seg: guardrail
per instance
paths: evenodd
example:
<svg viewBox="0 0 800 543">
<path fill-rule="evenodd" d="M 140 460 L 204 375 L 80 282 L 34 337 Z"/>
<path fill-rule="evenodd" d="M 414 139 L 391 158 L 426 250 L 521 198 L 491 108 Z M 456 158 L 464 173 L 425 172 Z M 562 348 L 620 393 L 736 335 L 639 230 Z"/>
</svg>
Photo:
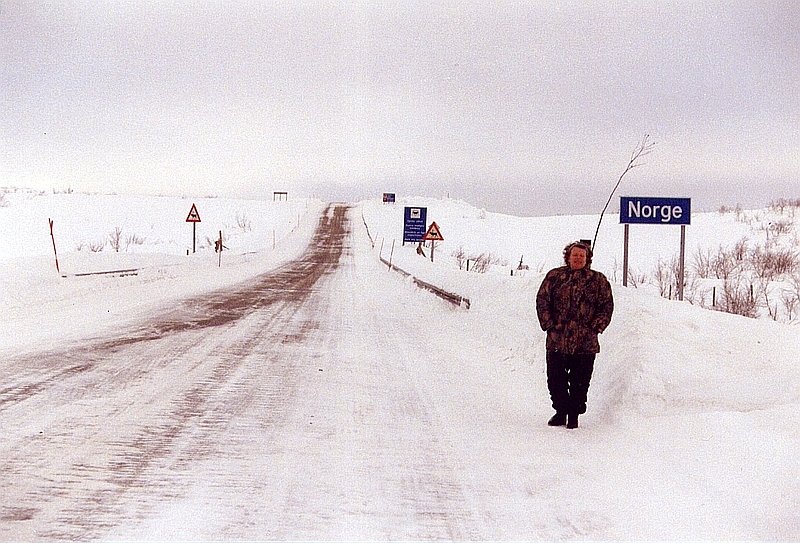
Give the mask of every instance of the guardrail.
<svg viewBox="0 0 800 543">
<path fill-rule="evenodd" d="M 416 277 L 380 256 L 380 261 L 387 265 L 390 270 L 393 270 L 407 277 L 412 277 L 413 282 L 419 287 L 429 291 L 441 298 L 460 307 L 470 309 L 470 300 L 457 294 L 451 293 Z M 373 248 L 375 247 L 375 243 L 370 232 L 362 210 L 362 220 Z"/>
<path fill-rule="evenodd" d="M 441 288 L 431 284 L 416 277 L 410 273 L 396 266 L 396 264 L 390 263 L 382 257 L 380 257 L 381 262 L 382 262 L 388 266 L 390 270 L 393 270 L 407 277 L 411 277 L 414 283 L 419 287 L 429 291 L 435 295 L 455 305 L 469 309 L 471 304 L 469 299 L 459 295 L 446 291 Z"/>
<path fill-rule="evenodd" d="M 62 278 L 76 277 L 97 276 L 101 275 L 121 277 L 132 276 L 138 275 L 140 268 L 134 268 L 130 269 L 124 269 L 104 271 L 86 272 L 67 274 L 61 274 Z"/>
</svg>

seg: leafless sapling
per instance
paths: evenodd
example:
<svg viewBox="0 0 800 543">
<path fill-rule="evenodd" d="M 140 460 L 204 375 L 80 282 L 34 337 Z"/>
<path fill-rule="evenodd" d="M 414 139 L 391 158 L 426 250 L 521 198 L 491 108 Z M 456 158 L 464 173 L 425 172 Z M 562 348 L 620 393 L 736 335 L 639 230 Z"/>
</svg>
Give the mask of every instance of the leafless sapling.
<svg viewBox="0 0 800 543">
<path fill-rule="evenodd" d="M 633 150 L 629 162 L 613 188 L 603 209 L 600 216 L 592 244 L 592 249 L 595 250 L 598 233 L 605 213 L 614 195 L 626 174 L 633 169 L 641 165 L 640 160 L 654 150 L 655 143 L 651 141 L 649 134 L 645 134 L 642 139 Z"/>
</svg>

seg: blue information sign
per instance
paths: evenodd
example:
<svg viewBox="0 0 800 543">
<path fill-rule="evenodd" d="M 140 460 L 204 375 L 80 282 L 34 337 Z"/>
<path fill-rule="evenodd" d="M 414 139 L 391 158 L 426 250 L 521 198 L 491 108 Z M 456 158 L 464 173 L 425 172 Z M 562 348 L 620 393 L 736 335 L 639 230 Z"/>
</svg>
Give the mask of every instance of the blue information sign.
<svg viewBox="0 0 800 543">
<path fill-rule="evenodd" d="M 383 193 L 383 203 L 395 203 L 396 199 L 396 197 L 395 193 Z"/>
<path fill-rule="evenodd" d="M 427 208 L 423 207 L 404 207 L 404 214 L 403 242 L 421 242 L 427 231 Z"/>
<path fill-rule="evenodd" d="M 691 209 L 691 198 L 625 197 L 621 197 L 620 206 L 620 224 L 654 224 L 677 225 L 690 225 Z"/>
</svg>

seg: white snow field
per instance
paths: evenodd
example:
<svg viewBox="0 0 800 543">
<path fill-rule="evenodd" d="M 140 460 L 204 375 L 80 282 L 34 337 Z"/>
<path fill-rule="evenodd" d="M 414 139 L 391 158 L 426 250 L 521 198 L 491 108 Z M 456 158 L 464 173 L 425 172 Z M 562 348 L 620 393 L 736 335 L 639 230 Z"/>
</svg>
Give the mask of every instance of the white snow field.
<svg viewBox="0 0 800 543">
<path fill-rule="evenodd" d="M 6 408 L 0 404 L 0 490 L 16 502 L 0 504 L 0 540 L 41 540 L 58 533 L 86 540 L 800 540 L 800 329 L 794 324 L 731 315 L 660 297 L 655 289 L 621 287 L 622 229 L 615 214 L 605 216 L 593 267 L 611 278 L 617 308 L 610 327 L 602 337 L 585 415 L 578 430 L 546 427 L 551 412 L 544 373 L 544 336 L 535 318 L 534 296 L 545 271 L 560 264 L 562 247 L 571 240 L 593 237 L 597 216 L 520 218 L 492 213 L 455 200 L 405 197 L 393 206 L 372 199 L 350 207 L 351 232 L 338 269 L 326 276 L 298 317 L 314 325 L 278 352 L 299 359 L 280 418 L 258 402 L 272 397 L 252 383 L 266 362 L 253 356 L 237 362 L 237 381 L 222 391 L 206 391 L 229 422 L 211 435 L 201 416 L 175 442 L 188 449 L 201 437 L 211 451 L 203 458 L 182 457 L 182 448 L 162 452 L 164 461 L 142 466 L 122 493 L 90 510 L 91 531 L 78 532 L 75 508 L 85 494 L 100 498 L 116 453 L 107 443 L 123 443 L 138 423 L 160 428 L 159 414 L 174 390 L 203 389 L 204 368 L 194 366 L 141 377 L 150 384 L 115 390 L 112 370 L 89 397 L 72 380 Z M 78 347 L 169 311 L 186 298 L 234 286 L 303 254 L 326 204 L 303 199 L 275 202 L 223 199 L 40 193 L 7 190 L 0 208 L 0 293 L 4 327 L 0 343 L 0 400 L 15 393 L 12 385 L 35 370 L 21 365 L 41 352 Z M 689 255 L 699 248 L 733 244 L 754 231 L 752 225 L 718 213 L 696 213 L 688 230 Z M 657 226 L 632 228 L 633 267 L 646 269 L 678 252 L 678 228 Z M 443 234 L 432 263 L 401 242 L 404 205 L 424 206 Z M 446 303 L 379 261 L 382 257 L 423 280 L 470 299 L 470 309 Z M 461 246 L 470 254 L 490 253 L 507 263 L 480 274 L 459 269 L 451 254 Z M 195 335 L 171 346 L 212 353 L 223 335 Z M 143 242 L 91 252 L 117 228 Z M 264 315 L 224 329 L 235 340 L 270 322 Z M 193 202 L 200 214 L 198 251 L 191 255 L 191 226 L 184 221 Z M 147 367 L 132 348 L 115 355 L 114 364 Z M 55 270 L 48 219 L 53 219 L 62 277 Z M 226 247 L 221 261 L 208 244 L 222 229 Z M 136 268 L 136 275 L 74 275 Z M 256 391 L 248 402 L 236 403 L 238 388 Z M 57 478 L 76 466 L 84 466 L 67 484 Z M 521 256 L 530 269 L 511 276 Z M 37 435 L 59 434 L 42 446 Z"/>
</svg>

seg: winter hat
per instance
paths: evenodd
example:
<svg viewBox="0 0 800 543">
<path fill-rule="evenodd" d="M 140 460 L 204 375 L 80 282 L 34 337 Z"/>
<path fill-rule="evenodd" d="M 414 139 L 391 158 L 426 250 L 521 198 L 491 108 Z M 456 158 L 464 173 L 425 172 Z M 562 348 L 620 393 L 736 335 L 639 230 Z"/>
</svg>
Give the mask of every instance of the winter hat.
<svg viewBox="0 0 800 543">
<path fill-rule="evenodd" d="M 589 244 L 581 241 L 576 241 L 569 244 L 564 248 L 563 252 L 563 256 L 565 264 L 569 267 L 569 256 L 573 248 L 580 248 L 586 251 L 587 261 L 585 269 L 590 269 L 591 267 L 593 252 Z"/>
</svg>

